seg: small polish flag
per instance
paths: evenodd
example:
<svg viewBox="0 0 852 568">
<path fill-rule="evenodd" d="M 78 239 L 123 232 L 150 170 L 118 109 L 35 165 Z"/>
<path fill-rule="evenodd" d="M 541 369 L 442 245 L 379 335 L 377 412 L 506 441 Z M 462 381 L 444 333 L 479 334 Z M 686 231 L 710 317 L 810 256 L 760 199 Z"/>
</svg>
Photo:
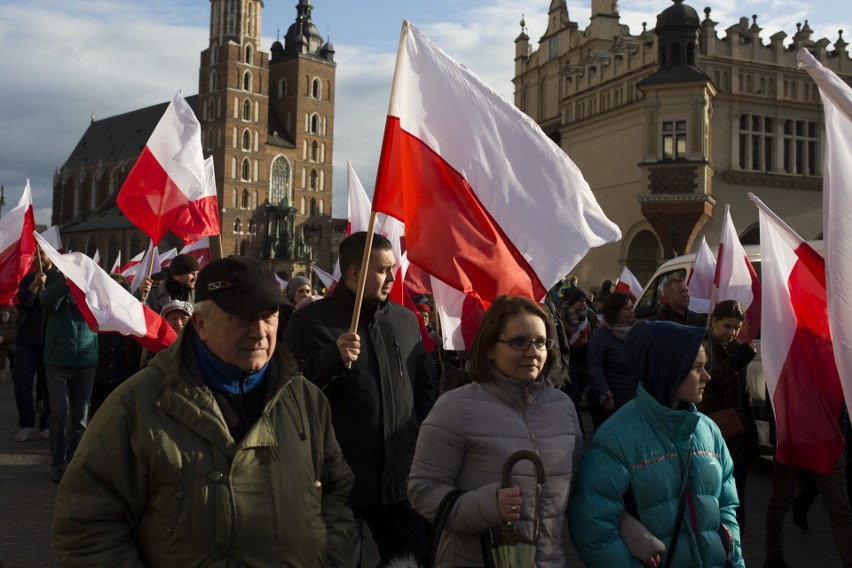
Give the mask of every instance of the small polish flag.
<svg viewBox="0 0 852 568">
<path fill-rule="evenodd" d="M 36 253 L 36 244 L 31 235 L 35 228 L 35 224 L 29 180 L 27 180 L 23 193 L 17 205 L 0 219 L 0 305 L 8 305 L 10 301 L 16 294 L 20 281 L 29 271 L 33 258 Z"/>
</svg>

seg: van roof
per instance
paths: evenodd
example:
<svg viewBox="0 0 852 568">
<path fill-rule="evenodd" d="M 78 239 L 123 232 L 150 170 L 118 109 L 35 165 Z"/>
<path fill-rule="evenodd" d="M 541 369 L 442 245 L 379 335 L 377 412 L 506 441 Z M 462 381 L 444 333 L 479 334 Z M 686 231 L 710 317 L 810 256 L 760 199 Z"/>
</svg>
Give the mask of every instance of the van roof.
<svg viewBox="0 0 852 568">
<path fill-rule="evenodd" d="M 655 275 L 660 272 L 672 267 L 687 265 L 691 267 L 696 257 L 696 253 L 690 253 L 688 254 L 679 256 L 665 262 L 655 271 Z M 761 260 L 761 249 L 760 245 L 744 245 L 743 247 L 746 254 L 750 261 L 755 262 Z M 814 249 L 822 255 L 824 254 L 824 240 L 807 241 Z M 715 256 L 718 247 L 711 247 L 711 252 Z"/>
</svg>

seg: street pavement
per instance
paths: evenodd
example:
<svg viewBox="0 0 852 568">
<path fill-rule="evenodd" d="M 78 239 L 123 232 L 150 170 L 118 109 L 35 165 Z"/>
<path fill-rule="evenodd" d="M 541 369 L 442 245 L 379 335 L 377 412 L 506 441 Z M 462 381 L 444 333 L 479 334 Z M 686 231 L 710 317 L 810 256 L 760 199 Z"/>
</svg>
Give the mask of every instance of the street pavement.
<svg viewBox="0 0 852 568">
<path fill-rule="evenodd" d="M 37 438 L 25 443 L 16 443 L 11 440 L 17 431 L 17 416 L 9 370 L 0 371 L 0 568 L 59 566 L 51 547 L 51 521 L 57 486 L 50 481 L 49 454 L 49 442 Z M 810 531 L 806 532 L 794 526 L 788 514 L 785 546 L 788 562 L 795 568 L 831 568 L 842 565 L 832 540 L 827 514 L 819 498 L 810 511 Z M 763 565 L 764 514 L 771 487 L 771 462 L 763 460 L 752 468 L 748 486 L 747 528 L 743 548 L 747 566 L 759 568 Z M 368 539 L 364 552 L 364 568 L 372 568 L 378 562 L 374 546 Z M 568 566 L 572 568 L 583 566 L 571 549 Z"/>
</svg>

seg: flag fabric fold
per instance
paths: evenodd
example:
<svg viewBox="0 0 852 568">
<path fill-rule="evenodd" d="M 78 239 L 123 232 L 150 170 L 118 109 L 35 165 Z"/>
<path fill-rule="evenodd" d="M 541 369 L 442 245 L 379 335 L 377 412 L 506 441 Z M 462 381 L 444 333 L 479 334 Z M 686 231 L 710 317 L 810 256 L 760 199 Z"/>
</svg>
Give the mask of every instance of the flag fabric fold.
<svg viewBox="0 0 852 568">
<path fill-rule="evenodd" d="M 690 309 L 700 313 L 707 313 L 713 292 L 714 281 L 716 270 L 716 260 L 703 235 L 702 237 L 687 281 L 690 298 Z"/>
<path fill-rule="evenodd" d="M 32 236 L 35 229 L 35 224 L 29 180 L 27 180 L 23 193 L 16 206 L 0 219 L 0 305 L 8 305 L 16 295 L 18 286 L 21 280 L 29 271 L 36 252 L 36 243 Z"/>
<path fill-rule="evenodd" d="M 179 92 L 171 102 L 156 127 L 118 194 L 117 204 L 127 217 L 157 244 L 170 229 L 188 244 L 203 236 L 219 234 L 218 208 L 212 157 L 205 162 L 202 154 L 201 127 L 194 113 Z"/>
<path fill-rule="evenodd" d="M 188 254 L 194 257 L 199 263 L 199 267 L 202 268 L 212 260 L 209 236 L 204 237 L 183 247 L 178 254 Z"/>
<path fill-rule="evenodd" d="M 533 120 L 504 99 L 462 65 L 450 58 L 411 24 L 404 21 L 401 36 L 372 210 L 385 213 L 404 222 L 408 260 L 464 296 L 477 298 L 486 307 L 499 294 L 517 294 L 540 300 L 552 284 L 574 267 L 590 248 L 620 239 L 620 229 L 605 216 L 576 165 L 541 130 Z"/>
<path fill-rule="evenodd" d="M 727 300 L 735 300 L 739 302 L 745 312 L 746 319 L 738 337 L 742 343 L 751 343 L 760 328 L 761 284 L 753 267 L 746 254 L 738 236 L 730 214 L 729 206 L 726 206 L 722 232 L 716 259 L 716 269 L 714 277 L 714 284 L 717 289 L 715 303 Z"/>
<path fill-rule="evenodd" d="M 65 252 L 62 244 L 60 231 L 58 225 L 52 225 L 39 234 L 48 241 L 57 251 L 61 253 Z"/>
<path fill-rule="evenodd" d="M 829 329 L 824 260 L 819 254 L 757 198 L 749 195 L 759 209 L 762 268 L 762 318 L 761 357 L 765 379 L 773 406 L 777 429 L 776 459 L 787 465 L 804 468 L 825 475 L 831 471 L 845 446 L 845 439 L 839 423 L 843 395 Z"/>
<path fill-rule="evenodd" d="M 119 250 L 117 255 L 115 261 L 110 270 L 110 274 L 114 274 L 119 272 L 120 271 L 121 263 L 121 251 Z"/>
<path fill-rule="evenodd" d="M 848 408 L 852 408 L 852 327 L 849 323 L 849 317 L 852 312 L 852 239 L 849 232 L 849 222 L 852 217 L 852 143 L 852 88 L 830 70 L 825 68 L 804 47 L 796 55 L 800 65 L 818 85 L 824 108 L 826 136 L 823 169 L 823 222 L 826 259 L 826 278 L 829 318 L 835 352 L 835 357 Z"/>
<path fill-rule="evenodd" d="M 115 332 L 132 338 L 152 352 L 158 352 L 169 346 L 177 336 L 175 332 L 162 317 L 140 302 L 115 281 L 91 259 L 80 253 L 59 254 L 48 242 L 37 234 L 33 233 L 39 244 L 57 268 L 65 277 L 79 309 L 91 330 L 97 332 Z"/>
<path fill-rule="evenodd" d="M 633 296 L 634 302 L 642 295 L 643 288 L 633 273 L 632 273 L 626 265 L 623 269 L 621 274 L 615 287 L 615 291 L 624 292 Z"/>
<path fill-rule="evenodd" d="M 332 275 L 318 267 L 318 266 L 313 263 L 311 267 L 313 271 L 323 284 L 327 290 L 332 288 L 336 283 L 336 279 Z M 286 283 L 284 286 L 286 287 Z"/>
</svg>

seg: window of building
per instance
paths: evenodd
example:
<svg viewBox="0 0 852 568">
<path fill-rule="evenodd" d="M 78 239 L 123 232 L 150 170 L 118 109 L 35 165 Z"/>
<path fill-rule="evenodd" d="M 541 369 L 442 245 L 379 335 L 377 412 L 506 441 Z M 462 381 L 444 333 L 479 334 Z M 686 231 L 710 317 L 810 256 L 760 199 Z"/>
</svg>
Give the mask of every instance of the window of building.
<svg viewBox="0 0 852 568">
<path fill-rule="evenodd" d="M 234 187 L 232 194 L 232 206 L 233 208 L 237 208 L 238 204 L 238 190 Z"/>
<path fill-rule="evenodd" d="M 286 97 L 287 95 L 287 87 L 288 87 L 286 79 L 281 78 L 283 79 L 279 79 L 278 84 L 278 96 L 279 98 Z"/>
<path fill-rule="evenodd" d="M 251 135 L 248 129 L 243 132 L 242 143 L 242 149 L 247 151 L 251 149 Z"/>
<path fill-rule="evenodd" d="M 310 125 L 310 132 L 313 134 L 319 134 L 319 115 L 315 114 L 311 116 Z"/>
<path fill-rule="evenodd" d="M 820 176 L 818 155 L 819 129 L 817 122 L 800 120 L 785 120 L 784 125 L 783 165 L 785 173 L 807 176 Z"/>
<path fill-rule="evenodd" d="M 312 198 L 310 202 L 310 216 L 312 217 L 316 216 L 316 199 Z"/>
<path fill-rule="evenodd" d="M 313 141 L 311 145 L 311 160 L 313 161 L 317 161 L 318 159 L 318 151 L 319 147 L 316 141 Z"/>
<path fill-rule="evenodd" d="M 681 160 L 686 158 L 686 121 L 667 121 L 662 124 L 663 139 L 662 137 L 663 147 L 663 160 Z"/>
<path fill-rule="evenodd" d="M 286 198 L 289 198 L 290 178 L 290 165 L 286 158 L 282 156 L 278 156 L 272 163 L 270 182 L 270 203 L 276 205 Z"/>
<path fill-rule="evenodd" d="M 248 159 L 244 159 L 242 163 L 241 172 L 241 179 L 244 181 L 250 181 L 250 164 Z"/>
<path fill-rule="evenodd" d="M 739 121 L 739 167 L 744 170 L 761 171 L 770 171 L 774 170 L 775 133 L 774 132 L 775 122 L 773 118 L 757 115 L 741 114 Z"/>
<path fill-rule="evenodd" d="M 249 207 L 249 193 L 247 189 L 244 189 L 242 193 L 241 203 L 241 207 L 244 209 L 248 209 Z"/>
<path fill-rule="evenodd" d="M 556 34 L 548 39 L 548 60 L 552 60 L 558 57 L 559 51 L 559 36 L 560 35 Z"/>
<path fill-rule="evenodd" d="M 209 91 L 213 91 L 217 90 L 217 77 L 216 70 L 211 70 L 209 76 Z"/>
<path fill-rule="evenodd" d="M 317 187 L 317 179 L 318 179 L 316 170 L 311 170 L 309 178 L 309 183 L 310 183 L 309 187 L 311 191 L 316 191 Z"/>
<path fill-rule="evenodd" d="M 314 78 L 312 82 L 312 86 L 311 93 L 312 97 L 317 99 L 321 98 L 321 83 L 318 78 Z"/>
<path fill-rule="evenodd" d="M 250 72 L 246 71 L 243 76 L 243 90 L 249 91 L 251 90 L 252 80 L 252 76 Z"/>
<path fill-rule="evenodd" d="M 243 120 L 247 121 L 251 121 L 251 116 L 252 106 L 250 100 L 246 99 L 243 104 Z"/>
<path fill-rule="evenodd" d="M 254 220 L 249 220 L 248 227 L 248 233 L 251 235 L 255 235 L 256 231 L 256 225 Z"/>
<path fill-rule="evenodd" d="M 238 217 L 234 222 L 234 231 L 235 233 L 239 233 L 241 231 L 242 227 L 241 221 Z"/>
<path fill-rule="evenodd" d="M 245 63 L 251 64 L 252 62 L 252 45 L 248 44 L 245 49 Z M 250 31 L 248 35 L 252 35 Z"/>
</svg>

